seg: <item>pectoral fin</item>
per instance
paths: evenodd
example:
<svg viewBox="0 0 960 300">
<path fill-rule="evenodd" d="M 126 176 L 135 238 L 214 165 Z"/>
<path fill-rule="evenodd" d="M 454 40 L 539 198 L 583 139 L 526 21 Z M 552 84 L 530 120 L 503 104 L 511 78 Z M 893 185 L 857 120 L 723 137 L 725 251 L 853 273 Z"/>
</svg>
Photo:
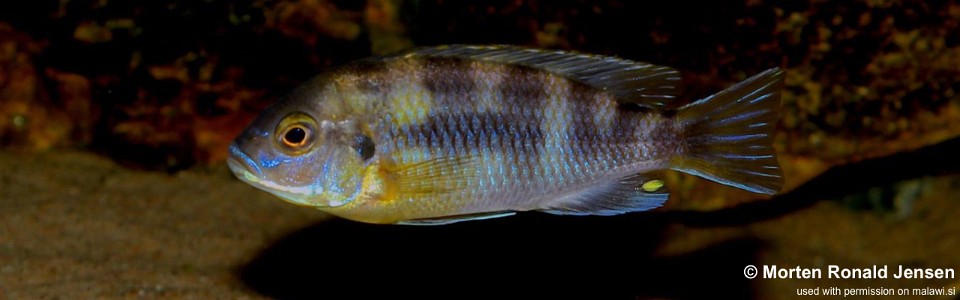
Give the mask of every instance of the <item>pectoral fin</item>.
<svg viewBox="0 0 960 300">
<path fill-rule="evenodd" d="M 449 193 L 467 188 L 476 175 L 475 168 L 475 159 L 469 155 L 461 157 L 442 157 L 411 164 L 400 165 L 388 164 L 384 169 L 387 173 L 397 193 L 404 196 L 419 197 L 427 195 Z"/>
</svg>

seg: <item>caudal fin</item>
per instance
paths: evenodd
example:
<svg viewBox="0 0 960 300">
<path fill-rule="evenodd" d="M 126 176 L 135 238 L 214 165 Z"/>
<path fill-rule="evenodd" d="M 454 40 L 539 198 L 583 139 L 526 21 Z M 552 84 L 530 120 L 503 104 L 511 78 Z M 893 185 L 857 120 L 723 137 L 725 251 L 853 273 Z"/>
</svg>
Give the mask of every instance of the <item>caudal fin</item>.
<svg viewBox="0 0 960 300">
<path fill-rule="evenodd" d="M 774 67 L 718 93 L 682 107 L 677 111 L 678 121 L 683 123 L 685 140 L 683 151 L 673 162 L 674 169 L 724 184 L 762 194 L 776 194 L 783 185 L 782 173 L 772 146 L 772 140 L 779 116 L 780 96 L 784 75 L 780 69 Z"/>
</svg>

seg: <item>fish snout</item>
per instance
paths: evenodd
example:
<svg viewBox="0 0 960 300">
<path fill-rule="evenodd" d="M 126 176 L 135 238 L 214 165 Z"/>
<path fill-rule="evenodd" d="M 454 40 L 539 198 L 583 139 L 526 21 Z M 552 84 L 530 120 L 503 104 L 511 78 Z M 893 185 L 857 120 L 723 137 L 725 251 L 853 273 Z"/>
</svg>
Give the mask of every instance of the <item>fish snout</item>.
<svg viewBox="0 0 960 300">
<path fill-rule="evenodd" d="M 227 163 L 230 170 L 236 175 L 241 178 L 244 178 L 246 174 L 257 176 L 262 176 L 262 171 L 256 162 L 250 156 L 243 152 L 236 141 L 229 146 L 229 155 L 227 159 Z"/>
</svg>

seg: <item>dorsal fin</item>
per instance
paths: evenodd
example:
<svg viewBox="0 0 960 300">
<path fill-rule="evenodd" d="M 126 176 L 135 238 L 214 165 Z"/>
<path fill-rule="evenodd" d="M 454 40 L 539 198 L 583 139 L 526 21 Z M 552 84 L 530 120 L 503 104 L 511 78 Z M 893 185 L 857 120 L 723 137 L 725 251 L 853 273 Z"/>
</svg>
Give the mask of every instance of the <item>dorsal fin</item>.
<svg viewBox="0 0 960 300">
<path fill-rule="evenodd" d="M 677 86 L 680 79 L 679 72 L 671 68 L 613 57 L 554 50 L 544 50 L 502 45 L 487 46 L 467 45 L 450 45 L 416 49 L 394 56 L 398 58 L 416 56 L 472 59 L 507 64 L 514 64 L 544 70 L 606 91 L 621 101 L 651 108 L 659 109 L 666 103 L 675 98 L 677 94 Z"/>
</svg>

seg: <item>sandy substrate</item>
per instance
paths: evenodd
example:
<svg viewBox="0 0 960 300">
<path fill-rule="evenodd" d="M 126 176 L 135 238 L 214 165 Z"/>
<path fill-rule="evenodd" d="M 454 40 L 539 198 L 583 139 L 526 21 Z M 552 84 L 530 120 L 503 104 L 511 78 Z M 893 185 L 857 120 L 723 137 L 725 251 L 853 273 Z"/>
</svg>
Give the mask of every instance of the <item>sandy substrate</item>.
<svg viewBox="0 0 960 300">
<path fill-rule="evenodd" d="M 838 201 L 806 200 L 787 195 L 762 204 L 709 213 L 663 211 L 606 218 L 555 217 L 531 212 L 508 218 L 435 227 L 377 226 L 330 219 L 321 213 L 282 202 L 234 179 L 224 166 L 168 174 L 130 170 L 94 154 L 64 151 L 26 156 L 0 151 L 0 299 L 67 298 L 319 298 L 332 293 L 408 295 L 438 295 L 437 285 L 471 294 L 500 295 L 511 288 L 541 296 L 576 293 L 631 298 L 793 298 L 799 288 L 869 288 L 960 287 L 958 279 L 746 279 L 742 272 L 747 265 L 822 269 L 824 278 L 829 264 L 850 268 L 889 266 L 891 274 L 901 265 L 913 268 L 960 268 L 960 175 L 928 177 L 906 183 L 890 193 L 910 209 L 884 212 L 851 209 Z M 530 284 L 535 279 L 555 283 L 547 286 Z M 355 285 L 367 288 L 344 290 Z"/>
<path fill-rule="evenodd" d="M 129 170 L 117 166 L 107 159 L 86 153 L 51 153 L 34 156 L 21 156 L 0 152 L 0 291 L 0 295 L 13 299 L 61 296 L 67 298 L 123 298 L 141 296 L 217 298 L 258 297 L 238 280 L 236 269 L 273 241 L 296 228 L 306 226 L 324 217 L 311 210 L 299 208 L 276 200 L 233 179 L 225 169 L 182 172 L 172 175 Z"/>
</svg>

